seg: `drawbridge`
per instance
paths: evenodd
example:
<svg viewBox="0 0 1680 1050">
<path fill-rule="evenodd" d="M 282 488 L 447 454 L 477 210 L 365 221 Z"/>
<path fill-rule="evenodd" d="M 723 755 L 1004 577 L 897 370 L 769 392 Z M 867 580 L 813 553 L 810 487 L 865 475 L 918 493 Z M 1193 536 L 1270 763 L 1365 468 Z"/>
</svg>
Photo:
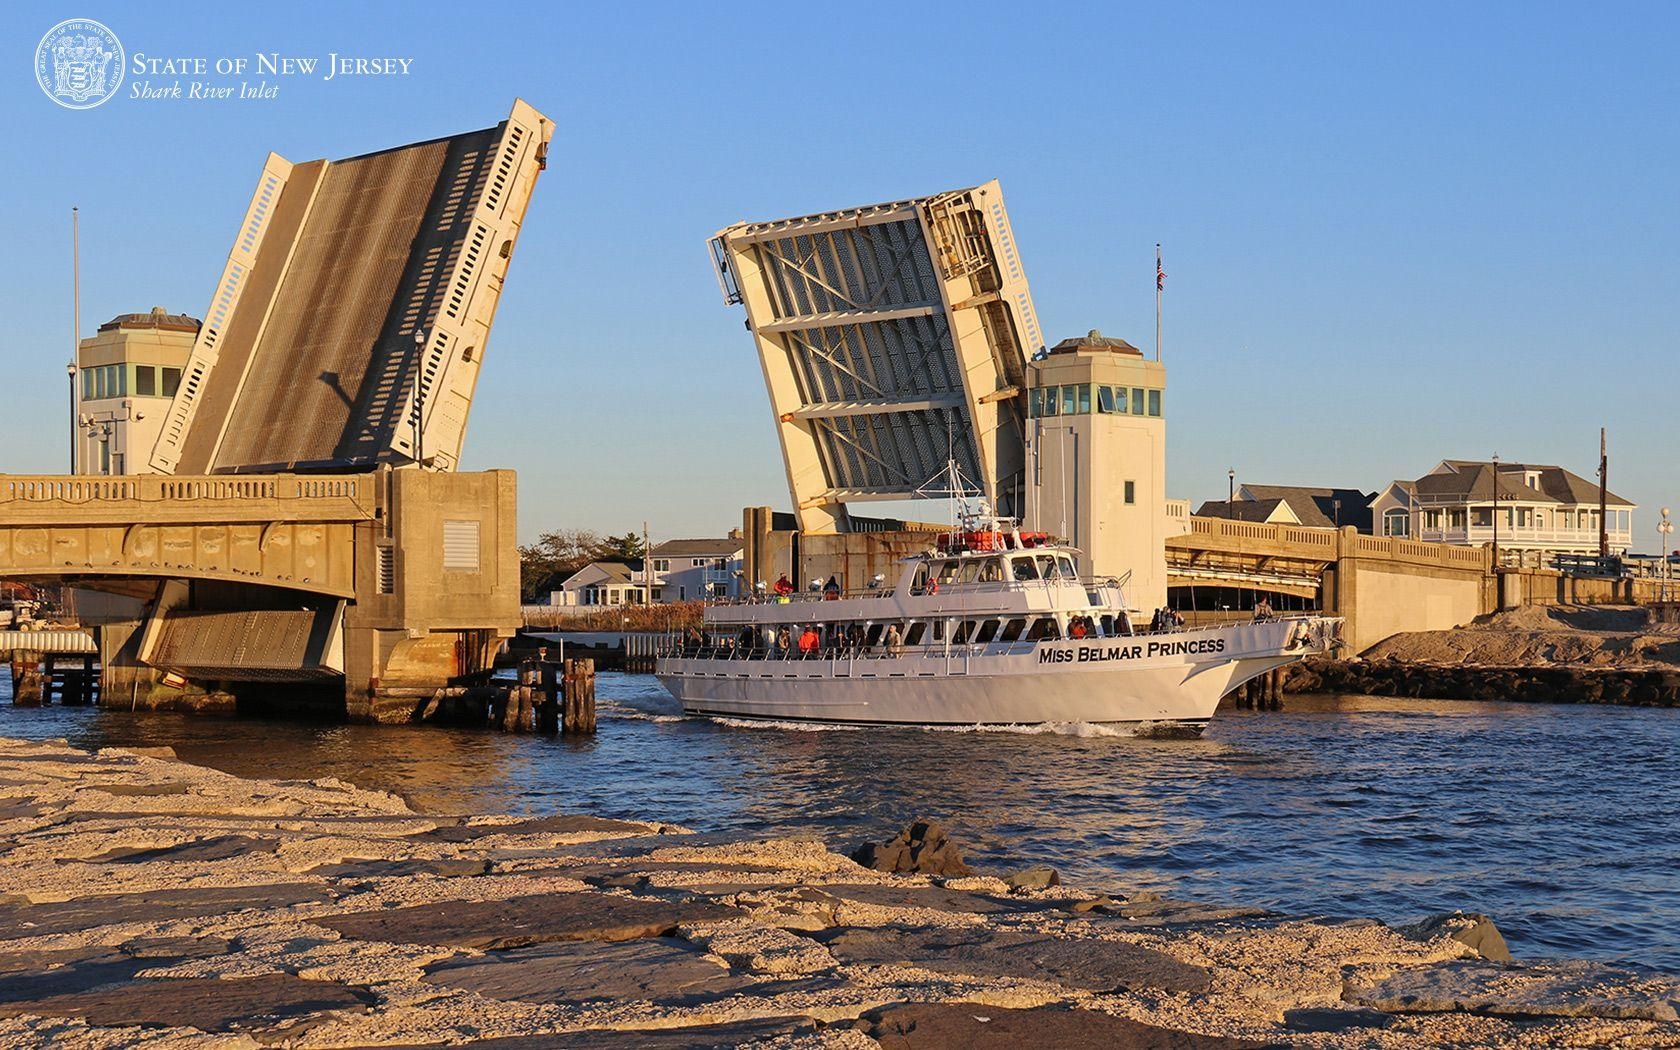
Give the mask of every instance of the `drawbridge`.
<svg viewBox="0 0 1680 1050">
<path fill-rule="evenodd" d="M 766 222 L 739 223 L 716 233 L 710 245 L 726 303 L 745 305 L 775 415 L 792 498 L 805 532 L 847 531 L 851 502 L 908 500 L 923 496 L 952 460 L 1002 514 L 1018 513 L 1024 481 L 1023 392 L 1026 358 L 1044 344 L 999 185 L 995 182 L 925 197 Z"/>
<path fill-rule="evenodd" d="M 507 268 L 554 125 L 524 101 L 516 101 L 506 121 L 489 128 L 340 160 L 292 163 L 272 153 L 267 159 L 149 463 L 153 472 L 192 475 L 366 470 L 382 464 L 415 464 L 452 471 L 459 459 L 472 397 Z"/>
</svg>

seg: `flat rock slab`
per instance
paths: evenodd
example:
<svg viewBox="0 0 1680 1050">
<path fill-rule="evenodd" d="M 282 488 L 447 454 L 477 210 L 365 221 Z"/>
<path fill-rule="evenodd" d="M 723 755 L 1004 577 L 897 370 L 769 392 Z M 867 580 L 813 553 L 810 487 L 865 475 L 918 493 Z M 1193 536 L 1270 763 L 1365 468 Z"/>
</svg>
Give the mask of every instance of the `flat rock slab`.
<svg viewBox="0 0 1680 1050">
<path fill-rule="evenodd" d="M 1017 898 L 1008 898 L 928 886 L 898 886 L 883 884 L 832 884 L 820 886 L 821 891 L 843 900 L 870 905 L 909 909 L 928 909 L 947 912 L 975 914 L 991 914 L 1047 910 L 1048 904 Z"/>
<path fill-rule="evenodd" d="M 1054 1047 L 1065 1050 L 1248 1050 L 1275 1045 L 1236 1038 L 1209 1036 L 1163 1028 L 1095 1011 L 1050 1007 L 1027 1009 L 1010 1009 L 974 1004 L 896 1004 L 864 1014 L 856 1026 L 888 1050 L 1015 1050 L 1034 1047 Z"/>
<path fill-rule="evenodd" d="M 424 875 L 447 877 L 467 877 L 487 875 L 492 867 L 491 862 L 485 859 L 459 858 L 433 859 L 350 859 L 309 869 L 308 874 L 334 878 L 355 879 L 409 877 Z"/>
<path fill-rule="evenodd" d="M 1422 1013 L 1464 1011 L 1511 1018 L 1570 1017 L 1672 1021 L 1680 1018 L 1680 981 L 1640 969 L 1585 962 L 1573 962 L 1520 966 L 1468 960 L 1403 971 L 1373 985 L 1346 989 L 1344 1000 L 1384 1012 Z"/>
<path fill-rule="evenodd" d="M 101 854 L 79 859 L 89 863 L 143 863 L 157 861 L 184 862 L 211 862 L 236 858 L 254 853 L 273 854 L 277 852 L 281 840 L 271 837 L 234 834 L 200 839 L 169 846 L 112 849 Z"/>
<path fill-rule="evenodd" d="M 228 1032 L 238 1029 L 261 1030 L 326 1011 L 365 1010 L 373 997 L 361 990 L 331 982 L 308 980 L 289 974 L 272 974 L 240 979 L 191 978 L 132 981 L 81 992 L 73 992 L 0 1004 L 0 1016 L 34 1014 L 49 1017 L 80 1017 L 92 1025 L 188 1026 L 210 1032 Z"/>
<path fill-rule="evenodd" d="M 549 943 L 490 953 L 478 958 L 450 960 L 427 968 L 426 982 L 473 992 L 495 999 L 574 1004 L 596 1000 L 644 1000 L 671 1005 L 729 994 L 752 986 L 752 982 L 711 961 L 687 942 L 670 938 L 649 938 L 617 943 L 581 942 Z"/>
<path fill-rule="evenodd" d="M 171 782 L 154 784 L 144 783 L 139 784 L 129 783 L 87 784 L 83 787 L 114 796 L 127 797 L 153 797 L 185 795 L 191 792 L 191 785 L 185 783 Z"/>
<path fill-rule="evenodd" d="M 646 900 L 592 892 L 561 892 L 487 901 L 454 901 L 323 918 L 314 921 L 351 939 L 392 943 L 454 946 L 489 950 L 560 941 L 620 941 L 672 935 L 680 924 L 725 920 L 743 915 L 738 909 L 706 902 Z"/>
<path fill-rule="evenodd" d="M 1130 920 L 1129 924 L 1139 926 L 1171 926 L 1259 919 L 1271 917 L 1265 910 L 1251 907 L 1227 907 L 1195 902 L 1146 897 L 1133 897 L 1103 909 L 1101 913 Z"/>
<path fill-rule="evenodd" d="M 109 948 L 33 951 L 0 955 L 0 1010 L 5 1005 L 85 992 L 94 989 L 130 981 L 142 970 L 169 965 L 172 960 L 156 958 L 138 959 Z"/>
<path fill-rule="evenodd" d="M 927 969 L 979 977 L 1016 977 L 1042 980 L 1077 989 L 1107 993 L 1136 987 L 1176 992 L 1202 992 L 1211 986 L 1209 974 L 1202 968 L 1186 964 L 1156 950 L 1126 943 L 1091 939 L 1068 940 L 1046 936 L 970 927 L 953 929 L 855 928 L 813 934 L 842 964 L 875 964 L 906 963 Z"/>
<path fill-rule="evenodd" d="M 647 825 L 585 815 L 558 815 L 505 824 L 454 825 L 441 827 L 416 837 L 442 842 L 459 843 L 474 841 L 491 835 L 578 834 L 615 834 L 645 836 L 649 830 Z"/>
<path fill-rule="evenodd" d="M 1285 1027 L 1297 1032 L 1310 1033 L 1341 1033 L 1362 1029 L 1385 1028 L 1395 1020 L 1392 1015 L 1366 1008 L 1337 1009 L 1333 1008 L 1299 1008 L 1285 1010 L 1283 1016 Z"/>
<path fill-rule="evenodd" d="M 808 1016 L 784 1016 L 730 1022 L 716 1025 L 673 1028 L 612 1030 L 606 1029 L 492 1038 L 472 1041 L 470 1046 L 489 1050 L 726 1050 L 779 1037 L 808 1035 L 818 1031 L 818 1023 Z M 412 1050 L 458 1044 L 419 1044 L 381 1045 L 380 1050 Z"/>
<path fill-rule="evenodd" d="M 336 898 L 331 888 L 316 884 L 292 883 L 250 887 L 167 889 L 141 893 L 92 896 L 66 902 L 0 905 L 0 939 L 82 931 L 113 923 L 146 923 L 224 914 L 252 908 L 284 908 L 303 903 L 319 903 Z"/>
</svg>

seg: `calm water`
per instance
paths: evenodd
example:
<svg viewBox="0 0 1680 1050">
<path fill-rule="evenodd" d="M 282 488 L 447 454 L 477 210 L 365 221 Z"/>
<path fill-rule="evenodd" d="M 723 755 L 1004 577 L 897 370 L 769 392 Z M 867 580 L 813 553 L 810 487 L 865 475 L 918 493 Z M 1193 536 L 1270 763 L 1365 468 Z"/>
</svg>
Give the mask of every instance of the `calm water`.
<svg viewBox="0 0 1680 1050">
<path fill-rule="evenodd" d="M 676 718 L 674 704 L 652 678 L 601 674 L 599 737 L 582 741 L 420 728 L 317 726 L 64 709 L 14 709 L 0 675 L 0 736 L 65 737 L 78 746 L 169 744 L 183 757 L 243 775 L 276 778 L 331 776 L 400 793 L 421 809 L 449 813 L 577 811 L 675 821 L 699 830 L 809 832 L 844 850 L 923 815 L 943 820 L 974 862 L 1001 870 L 1047 862 L 1091 889 L 1151 889 L 1196 899 L 1274 907 L 1295 914 L 1375 917 L 1398 922 L 1457 907 L 1494 915 L 1519 958 L 1561 955 L 1631 959 L 1680 972 L 1680 711 L 1345 698 L 1293 698 L 1285 713 L 1222 713 L 1200 741 L 1145 740 L 1073 729 L 1063 733 L 747 728 Z"/>
</svg>

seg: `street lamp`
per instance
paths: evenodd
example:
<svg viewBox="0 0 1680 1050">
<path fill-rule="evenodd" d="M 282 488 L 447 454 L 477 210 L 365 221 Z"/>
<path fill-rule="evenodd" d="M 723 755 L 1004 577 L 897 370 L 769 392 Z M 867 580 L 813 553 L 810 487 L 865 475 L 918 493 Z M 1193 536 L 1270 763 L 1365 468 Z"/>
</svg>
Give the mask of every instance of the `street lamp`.
<svg viewBox="0 0 1680 1050">
<path fill-rule="evenodd" d="M 1492 457 L 1493 469 L 1493 527 L 1492 550 L 1493 564 L 1496 575 L 1499 567 L 1499 498 L 1500 494 L 1499 483 L 1499 456 L 1496 452 Z"/>
<path fill-rule="evenodd" d="M 1675 528 L 1670 516 L 1670 508 L 1665 507 L 1660 510 L 1660 517 L 1657 529 L 1661 537 L 1662 549 L 1662 581 L 1659 601 L 1667 602 L 1669 595 L 1669 583 L 1672 575 L 1670 567 L 1668 554 L 1669 548 L 1669 537 Z"/>
<path fill-rule="evenodd" d="M 411 421 L 413 430 L 414 460 L 417 466 L 423 469 L 425 465 L 423 448 L 424 362 L 424 349 L 426 341 L 426 334 L 424 328 L 417 328 L 413 337 L 416 349 L 414 401 Z"/>
<path fill-rule="evenodd" d="M 1234 484 L 1235 474 L 1234 467 L 1228 470 L 1228 500 L 1227 504 L 1228 518 L 1234 519 L 1235 515 L 1234 500 Z"/>
<path fill-rule="evenodd" d="M 77 411 L 76 382 L 77 366 L 73 360 L 66 365 L 66 371 L 69 383 L 70 429 L 69 472 L 73 476 L 76 472 L 76 453 L 78 426 Z"/>
</svg>

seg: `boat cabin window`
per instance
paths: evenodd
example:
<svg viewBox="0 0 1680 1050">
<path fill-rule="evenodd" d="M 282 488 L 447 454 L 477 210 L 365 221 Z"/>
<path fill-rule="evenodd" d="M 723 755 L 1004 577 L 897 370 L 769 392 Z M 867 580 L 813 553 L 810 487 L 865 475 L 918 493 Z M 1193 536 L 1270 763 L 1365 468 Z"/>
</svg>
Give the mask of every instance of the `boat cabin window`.
<svg viewBox="0 0 1680 1050">
<path fill-rule="evenodd" d="M 999 619 L 989 619 L 981 623 L 973 641 L 980 643 L 989 643 L 996 637 L 1000 624 Z"/>
<path fill-rule="evenodd" d="M 970 620 L 958 622 L 952 637 L 953 644 L 964 644 L 973 637 L 976 621 Z"/>
<path fill-rule="evenodd" d="M 865 645 L 872 647 L 879 644 L 885 628 L 884 624 L 871 624 L 868 629 L 865 638 Z"/>
<path fill-rule="evenodd" d="M 980 582 L 989 583 L 1001 582 L 1004 578 L 1003 569 L 1000 559 L 993 558 L 982 561 L 980 576 Z"/>
<path fill-rule="evenodd" d="M 1103 636 L 1108 637 L 1116 637 L 1119 633 L 1116 628 L 1116 624 L 1115 617 L 1111 614 L 1105 614 L 1100 617 L 1100 625 Z"/>
<path fill-rule="evenodd" d="M 1004 642 L 1013 642 L 1019 639 L 1025 630 L 1027 621 L 1023 618 L 1015 618 L 1008 621 L 1004 626 L 1000 635 L 1000 640 Z"/>
<path fill-rule="evenodd" d="M 905 634 L 904 644 L 911 646 L 922 644 L 923 639 L 926 629 L 926 622 L 917 621 L 910 624 Z"/>
<path fill-rule="evenodd" d="M 955 559 L 944 562 L 940 567 L 937 579 L 940 586 L 945 586 L 955 581 L 958 575 L 961 563 Z"/>
<path fill-rule="evenodd" d="M 1061 635 L 1059 625 L 1055 619 L 1050 617 L 1042 617 L 1035 620 L 1028 635 L 1028 640 L 1032 641 L 1051 640 L 1058 640 Z"/>
<path fill-rule="evenodd" d="M 1058 571 L 1055 557 L 1051 555 L 1039 555 L 1037 560 L 1040 577 L 1046 580 L 1052 580 L 1058 578 Z"/>
<path fill-rule="evenodd" d="M 1039 579 L 1039 574 L 1032 557 L 1011 558 L 1014 580 L 1019 581 L 1029 581 Z"/>
<path fill-rule="evenodd" d="M 958 582 L 962 584 L 973 584 L 979 579 L 982 565 L 982 561 L 978 559 L 969 559 L 962 563 L 962 567 L 958 577 Z"/>
<path fill-rule="evenodd" d="M 1056 560 L 1059 572 L 1064 579 L 1072 581 L 1077 579 L 1077 572 L 1072 559 L 1064 555 L 1059 555 Z"/>
<path fill-rule="evenodd" d="M 941 619 L 937 619 L 932 622 L 932 641 L 937 642 L 941 642 L 945 640 L 947 620 Z"/>
</svg>

